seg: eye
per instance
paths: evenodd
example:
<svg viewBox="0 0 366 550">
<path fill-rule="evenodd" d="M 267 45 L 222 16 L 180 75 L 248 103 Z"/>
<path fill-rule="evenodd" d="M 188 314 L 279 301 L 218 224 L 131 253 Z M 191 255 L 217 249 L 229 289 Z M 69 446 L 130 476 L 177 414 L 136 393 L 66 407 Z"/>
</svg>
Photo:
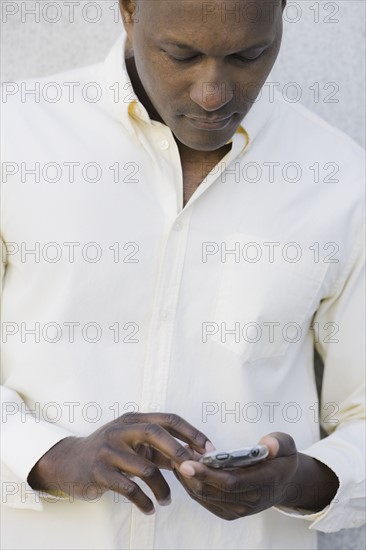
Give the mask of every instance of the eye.
<svg viewBox="0 0 366 550">
<path fill-rule="evenodd" d="M 202 57 L 198 54 L 186 57 L 178 57 L 173 55 L 169 53 L 164 50 L 162 50 L 169 58 L 172 62 L 179 64 L 187 64 L 195 61 Z M 236 54 L 229 57 L 241 63 L 245 64 L 249 63 L 254 62 L 264 55 L 267 50 L 262 50 L 257 56 L 253 57 L 244 57 Z"/>
<path fill-rule="evenodd" d="M 259 55 L 249 58 L 251 57 L 245 57 L 238 55 L 233 55 L 233 58 L 243 63 L 248 63 L 253 62 L 257 60 L 264 55 L 264 54 L 266 50 L 263 50 L 263 51 L 259 53 Z"/>
<path fill-rule="evenodd" d="M 193 56 L 182 58 L 175 57 L 171 55 L 169 56 L 174 62 L 181 63 L 187 63 L 192 61 L 198 58 L 200 56 L 196 55 Z"/>
</svg>

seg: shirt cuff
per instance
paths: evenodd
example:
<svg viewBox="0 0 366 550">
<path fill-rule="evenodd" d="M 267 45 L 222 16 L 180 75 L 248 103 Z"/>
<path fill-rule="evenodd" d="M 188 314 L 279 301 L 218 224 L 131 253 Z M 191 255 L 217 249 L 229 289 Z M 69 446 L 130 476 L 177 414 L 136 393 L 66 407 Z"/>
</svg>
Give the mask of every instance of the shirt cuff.
<svg viewBox="0 0 366 550">
<path fill-rule="evenodd" d="M 51 423 L 41 421 L 37 422 L 34 417 L 29 416 L 25 422 L 14 422 L 10 429 L 4 429 L 2 435 L 2 478 L 1 482 L 2 504 L 10 507 L 42 510 L 43 506 L 40 498 L 43 494 L 31 488 L 27 480 L 30 471 L 42 456 L 61 440 L 74 434 Z"/>
<path fill-rule="evenodd" d="M 339 488 L 331 503 L 321 511 L 315 512 L 299 508 L 291 508 L 279 505 L 273 507 L 278 511 L 286 516 L 304 519 L 310 523 L 309 528 L 328 533 L 346 529 L 359 527 L 365 523 L 365 480 L 359 480 L 358 472 L 362 471 L 363 457 L 356 455 L 362 453 L 361 449 L 349 449 L 345 441 L 343 450 L 341 440 L 328 442 L 326 438 L 311 446 L 306 450 L 301 452 L 323 463 L 335 473 L 339 481 Z"/>
</svg>

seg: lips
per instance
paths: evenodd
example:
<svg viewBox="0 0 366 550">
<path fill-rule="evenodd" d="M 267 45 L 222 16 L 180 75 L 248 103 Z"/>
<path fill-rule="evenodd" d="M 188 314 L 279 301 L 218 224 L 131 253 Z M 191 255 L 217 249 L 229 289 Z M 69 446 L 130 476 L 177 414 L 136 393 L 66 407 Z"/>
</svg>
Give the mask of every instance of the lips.
<svg viewBox="0 0 366 550">
<path fill-rule="evenodd" d="M 223 118 L 204 118 L 206 119 L 191 117 L 186 117 L 195 128 L 199 129 L 210 130 L 214 130 L 223 129 L 228 126 L 232 119 L 234 115 Z"/>
<path fill-rule="evenodd" d="M 228 116 L 230 117 L 217 118 L 205 118 L 191 117 L 187 117 L 189 118 L 196 121 L 206 123 L 216 123 L 221 122 L 225 120 L 228 120 L 228 118 L 231 118 L 232 115 Z"/>
</svg>

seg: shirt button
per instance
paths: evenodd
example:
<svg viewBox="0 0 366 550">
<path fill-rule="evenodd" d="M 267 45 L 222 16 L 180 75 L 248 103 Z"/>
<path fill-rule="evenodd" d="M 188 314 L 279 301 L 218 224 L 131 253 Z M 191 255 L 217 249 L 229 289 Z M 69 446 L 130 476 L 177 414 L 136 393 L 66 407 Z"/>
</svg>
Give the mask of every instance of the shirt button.
<svg viewBox="0 0 366 550">
<path fill-rule="evenodd" d="M 160 316 L 162 320 L 167 320 L 169 318 L 169 314 L 168 311 L 164 310 L 165 311 L 162 311 Z"/>
<path fill-rule="evenodd" d="M 165 150 L 169 149 L 170 146 L 168 141 L 167 140 L 163 140 L 159 142 L 159 146 L 161 150 Z"/>
<path fill-rule="evenodd" d="M 178 232 L 182 230 L 183 224 L 179 221 L 175 223 L 173 227 L 174 231 L 177 231 Z"/>
</svg>

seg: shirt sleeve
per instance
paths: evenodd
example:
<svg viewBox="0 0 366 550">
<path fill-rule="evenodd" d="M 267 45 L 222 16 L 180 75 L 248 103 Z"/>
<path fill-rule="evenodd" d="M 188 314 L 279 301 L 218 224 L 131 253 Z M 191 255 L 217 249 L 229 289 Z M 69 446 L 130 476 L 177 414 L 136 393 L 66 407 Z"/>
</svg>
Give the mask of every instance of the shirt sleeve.
<svg viewBox="0 0 366 550">
<path fill-rule="evenodd" d="M 323 300 L 314 318 L 314 322 L 320 328 L 325 327 L 327 336 L 319 330 L 319 337 L 315 339 L 315 346 L 324 363 L 324 370 L 321 402 L 320 423 L 327 436 L 306 449 L 299 451 L 320 461 L 332 469 L 339 479 L 339 489 L 331 503 L 322 511 L 315 513 L 299 509 L 295 510 L 279 506 L 275 507 L 279 511 L 293 517 L 302 517 L 310 522 L 309 528 L 325 532 L 331 532 L 361 526 L 365 521 L 365 357 L 364 347 L 365 327 L 364 307 L 365 301 L 364 273 L 365 259 L 365 246 L 362 234 L 342 278 L 337 284 L 331 297 Z M 328 336 L 332 328 L 332 337 Z"/>
<path fill-rule="evenodd" d="M 42 493 L 33 490 L 27 482 L 28 475 L 35 464 L 51 447 L 66 437 L 75 435 L 51 423 L 46 422 L 36 417 L 27 407 L 20 395 L 10 387 L 2 385 L 1 390 L 1 504 L 14 508 L 24 508 L 42 510 L 43 506 L 40 497 Z M 0 238 L 1 252 L 1 285 L 3 292 L 6 286 L 6 248 L 4 243 Z"/>
</svg>

